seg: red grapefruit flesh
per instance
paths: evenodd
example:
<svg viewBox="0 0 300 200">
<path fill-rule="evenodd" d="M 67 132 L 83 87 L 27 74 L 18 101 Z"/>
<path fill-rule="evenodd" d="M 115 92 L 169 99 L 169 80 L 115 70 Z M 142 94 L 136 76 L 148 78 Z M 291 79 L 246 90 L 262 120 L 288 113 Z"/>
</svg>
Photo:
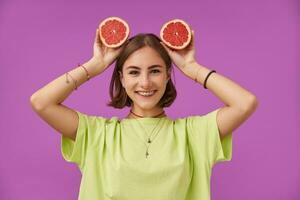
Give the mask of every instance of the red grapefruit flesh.
<svg viewBox="0 0 300 200">
<path fill-rule="evenodd" d="M 192 35 L 190 26 L 184 21 L 179 19 L 175 19 L 170 21 L 169 21 L 163 25 L 160 31 L 160 37 L 164 44 L 173 49 L 179 50 L 183 49 L 188 46 L 191 40 Z"/>
<path fill-rule="evenodd" d="M 129 27 L 126 21 L 118 17 L 109 17 L 102 21 L 99 26 L 100 33 L 100 38 L 103 44 L 108 47 L 112 48 L 116 48 L 122 45 L 127 39 L 129 35 Z"/>
</svg>

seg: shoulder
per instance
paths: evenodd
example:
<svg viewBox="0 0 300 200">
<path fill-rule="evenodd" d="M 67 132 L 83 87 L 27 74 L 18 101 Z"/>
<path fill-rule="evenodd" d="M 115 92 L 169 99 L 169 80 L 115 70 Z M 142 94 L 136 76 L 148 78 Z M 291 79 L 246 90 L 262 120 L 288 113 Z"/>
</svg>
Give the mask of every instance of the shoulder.
<svg viewBox="0 0 300 200">
<path fill-rule="evenodd" d="M 115 116 L 109 117 L 102 116 L 96 115 L 88 114 L 78 111 L 76 111 L 78 115 L 80 123 L 81 122 L 85 122 L 87 124 L 91 125 L 95 125 L 100 123 L 101 124 L 114 124 L 119 123 L 119 118 Z"/>
<path fill-rule="evenodd" d="M 196 115 L 190 115 L 185 117 L 181 117 L 174 119 L 174 123 L 177 124 L 183 124 L 183 123 L 187 125 L 187 126 L 194 127 L 198 127 L 204 125 L 205 125 L 208 123 L 213 123 L 216 121 L 216 117 L 219 110 L 219 108 L 202 114 Z"/>
</svg>

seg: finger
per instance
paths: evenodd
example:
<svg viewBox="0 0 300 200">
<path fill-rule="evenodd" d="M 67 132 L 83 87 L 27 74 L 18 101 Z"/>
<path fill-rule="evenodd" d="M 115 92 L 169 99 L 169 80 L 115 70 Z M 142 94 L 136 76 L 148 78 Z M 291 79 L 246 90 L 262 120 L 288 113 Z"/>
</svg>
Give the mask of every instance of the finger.
<svg viewBox="0 0 300 200">
<path fill-rule="evenodd" d="M 191 44 L 191 47 L 194 47 L 195 41 L 195 37 L 194 30 L 192 30 Z"/>
<path fill-rule="evenodd" d="M 94 42 L 98 44 L 100 44 L 100 46 L 102 46 L 102 42 L 101 42 L 99 33 L 99 29 L 97 27 L 96 32 L 95 41 Z"/>
<path fill-rule="evenodd" d="M 105 54 L 109 51 L 107 50 L 109 50 L 107 46 L 103 46 L 104 55 Z"/>
</svg>

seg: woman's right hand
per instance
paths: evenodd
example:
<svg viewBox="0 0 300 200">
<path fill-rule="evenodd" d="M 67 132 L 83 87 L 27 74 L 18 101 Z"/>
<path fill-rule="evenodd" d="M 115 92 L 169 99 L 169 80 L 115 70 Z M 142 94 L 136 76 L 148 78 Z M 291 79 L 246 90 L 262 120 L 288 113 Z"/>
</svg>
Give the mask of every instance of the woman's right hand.
<svg viewBox="0 0 300 200">
<path fill-rule="evenodd" d="M 98 63 L 97 67 L 99 71 L 100 72 L 104 71 L 107 67 L 111 65 L 120 53 L 122 50 L 124 45 L 120 46 L 122 47 L 115 48 L 111 48 L 107 47 L 101 42 L 100 38 L 99 29 L 97 29 L 93 47 L 93 56 L 92 60 L 96 61 Z"/>
</svg>

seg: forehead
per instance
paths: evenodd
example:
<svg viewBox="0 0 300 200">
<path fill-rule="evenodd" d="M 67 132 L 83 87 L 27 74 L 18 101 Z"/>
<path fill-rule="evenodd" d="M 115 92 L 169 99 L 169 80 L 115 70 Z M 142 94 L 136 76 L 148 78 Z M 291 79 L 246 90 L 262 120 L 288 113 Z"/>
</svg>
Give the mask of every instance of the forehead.
<svg viewBox="0 0 300 200">
<path fill-rule="evenodd" d="M 125 69 L 131 66 L 137 66 L 141 68 L 146 68 L 150 66 L 157 65 L 165 66 L 165 62 L 164 61 L 158 52 L 157 52 L 152 48 L 148 46 L 146 46 L 140 49 L 139 49 L 130 55 L 125 62 L 123 67 Z"/>
</svg>

